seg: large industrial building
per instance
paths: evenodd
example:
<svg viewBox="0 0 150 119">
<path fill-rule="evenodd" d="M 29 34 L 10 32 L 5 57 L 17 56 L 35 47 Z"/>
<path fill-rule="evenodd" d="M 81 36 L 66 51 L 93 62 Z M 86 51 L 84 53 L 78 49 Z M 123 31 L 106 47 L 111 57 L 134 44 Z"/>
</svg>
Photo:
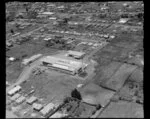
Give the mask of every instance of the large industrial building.
<svg viewBox="0 0 150 119">
<path fill-rule="evenodd" d="M 41 59 L 41 60 L 44 66 L 45 65 L 51 67 L 51 68 L 59 70 L 64 72 L 67 73 L 74 75 L 82 71 L 87 65 L 88 64 L 82 63 L 84 62 L 74 60 L 61 57 L 56 56 L 58 57 L 51 56 L 47 56 Z"/>
</svg>

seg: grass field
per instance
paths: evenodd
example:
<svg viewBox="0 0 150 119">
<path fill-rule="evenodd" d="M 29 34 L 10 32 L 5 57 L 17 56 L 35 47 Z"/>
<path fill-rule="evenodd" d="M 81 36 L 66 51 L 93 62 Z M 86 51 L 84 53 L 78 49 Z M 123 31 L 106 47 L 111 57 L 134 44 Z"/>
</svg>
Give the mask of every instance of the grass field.
<svg viewBox="0 0 150 119">
<path fill-rule="evenodd" d="M 122 102 L 115 103 L 111 103 L 104 111 L 99 117 L 100 118 L 144 118 L 143 107 L 144 106 L 134 103 L 125 102 L 121 101 Z"/>
<path fill-rule="evenodd" d="M 118 70 L 111 78 L 110 80 L 105 83 L 106 86 L 112 89 L 116 90 L 120 89 L 123 85 L 126 79 L 128 79 L 128 78 L 131 74 L 137 67 L 132 65 L 124 64 L 118 69 Z"/>
<path fill-rule="evenodd" d="M 20 62 L 15 62 L 11 64 L 12 65 L 7 66 L 6 71 L 6 80 L 11 83 L 13 83 L 17 80 L 23 69 L 21 66 Z"/>
<path fill-rule="evenodd" d="M 59 73 L 55 71 L 49 71 L 51 72 L 46 72 L 41 74 L 37 76 L 31 75 L 29 79 L 29 81 L 28 81 L 24 84 L 22 86 L 25 93 L 29 92 L 31 89 L 31 87 L 34 87 L 35 89 L 35 94 L 33 94 L 39 97 L 48 100 L 46 101 L 56 100 L 54 101 L 58 100 L 56 101 L 62 101 L 63 99 L 66 95 L 70 95 L 71 90 L 75 88 L 79 82 L 79 80 L 77 79 L 72 78 L 67 75 Z"/>
</svg>

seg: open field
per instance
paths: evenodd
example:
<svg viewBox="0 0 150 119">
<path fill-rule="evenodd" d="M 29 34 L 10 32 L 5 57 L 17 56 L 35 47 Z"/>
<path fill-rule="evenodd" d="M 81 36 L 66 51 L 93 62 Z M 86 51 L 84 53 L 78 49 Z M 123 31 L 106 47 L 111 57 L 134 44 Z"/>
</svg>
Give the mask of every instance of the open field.
<svg viewBox="0 0 150 119">
<path fill-rule="evenodd" d="M 107 108 L 99 117 L 100 118 L 142 118 L 144 117 L 143 110 L 143 106 L 139 105 L 140 104 L 126 102 L 120 101 L 122 102 L 114 103 L 110 103 L 110 104 Z"/>
<path fill-rule="evenodd" d="M 23 84 L 23 88 L 25 91 L 25 93 L 29 91 L 29 89 L 30 91 L 32 86 L 34 87 L 36 91 L 35 94 L 36 95 L 39 97 L 44 98 L 47 100 L 52 100 L 53 98 L 60 100 L 58 99 L 63 99 L 64 96 L 69 95 L 71 90 L 74 89 L 79 82 L 79 80 L 78 79 L 74 79 L 70 77 L 67 75 L 61 73 L 57 73 L 56 71 L 51 70 L 48 74 L 47 72 L 40 75 L 36 76 L 31 75 L 31 76 L 27 82 L 28 83 Z"/>
<path fill-rule="evenodd" d="M 115 93 L 115 92 L 102 88 L 95 84 L 91 83 L 84 86 L 84 87 L 80 89 L 82 91 L 80 91 L 83 98 L 83 100 L 87 101 L 88 103 L 95 104 L 102 104 L 100 105 L 104 106 L 108 104 L 111 98 Z"/>
<path fill-rule="evenodd" d="M 8 66 L 7 65 L 6 74 L 6 80 L 11 83 L 15 83 L 16 79 L 17 80 L 23 69 L 23 68 L 20 63 L 21 62 L 16 61 L 18 62 L 15 62 L 11 64 Z"/>
<path fill-rule="evenodd" d="M 118 70 L 110 79 L 109 81 L 108 81 L 104 84 L 105 86 L 110 88 L 116 90 L 120 89 L 123 85 L 125 81 L 126 80 L 127 80 L 130 75 L 136 68 L 136 66 L 129 65 L 127 64 L 123 64 Z"/>
<path fill-rule="evenodd" d="M 96 74 L 94 77 L 94 83 L 100 85 L 108 81 L 120 67 L 122 64 L 120 62 L 116 62 L 112 61 L 102 58 L 101 59 L 99 65 L 97 67 L 95 72 Z"/>
</svg>

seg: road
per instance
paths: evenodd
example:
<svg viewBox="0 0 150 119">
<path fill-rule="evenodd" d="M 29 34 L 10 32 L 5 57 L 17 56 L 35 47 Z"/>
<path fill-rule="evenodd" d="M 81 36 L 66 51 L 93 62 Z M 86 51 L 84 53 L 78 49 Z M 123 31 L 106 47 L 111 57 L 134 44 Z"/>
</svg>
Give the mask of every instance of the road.
<svg viewBox="0 0 150 119">
<path fill-rule="evenodd" d="M 14 38 L 8 40 L 17 39 L 18 39 L 18 38 L 27 36 L 38 30 L 39 30 L 44 27 L 45 27 L 50 24 L 50 22 L 48 23 L 43 25 L 39 27 L 38 28 L 28 32 L 24 34 L 19 35 Z"/>
</svg>

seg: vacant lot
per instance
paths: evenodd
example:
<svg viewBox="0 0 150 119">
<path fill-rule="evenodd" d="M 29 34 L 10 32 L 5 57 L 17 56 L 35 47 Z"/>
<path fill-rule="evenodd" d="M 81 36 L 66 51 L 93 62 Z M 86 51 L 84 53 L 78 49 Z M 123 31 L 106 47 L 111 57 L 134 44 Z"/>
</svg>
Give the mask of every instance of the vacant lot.
<svg viewBox="0 0 150 119">
<path fill-rule="evenodd" d="M 87 118 L 91 116 L 94 111 L 95 113 L 96 109 L 94 106 L 88 105 L 84 103 L 80 103 L 79 107 L 78 107 L 74 113 L 76 114 L 74 115 L 80 115 L 80 118 L 84 117 L 82 118 Z"/>
<path fill-rule="evenodd" d="M 41 74 L 37 76 L 31 75 L 29 79 L 29 81 L 28 81 L 24 84 L 22 85 L 24 91 L 25 89 L 25 93 L 29 92 L 31 89 L 31 87 L 34 87 L 36 91 L 35 90 L 35 95 L 36 95 L 41 98 L 43 98 L 47 100 L 49 100 L 49 101 L 54 99 L 55 101 L 58 100 L 58 101 L 61 100 L 61 102 L 66 95 L 70 95 L 71 90 L 74 89 L 79 82 L 79 80 L 77 79 L 72 78 L 67 75 L 61 73 L 55 72 L 57 71 L 49 70 L 51 71 L 47 72 Z"/>
<path fill-rule="evenodd" d="M 19 46 L 17 46 L 13 48 L 7 52 L 6 53 L 7 56 L 12 56 L 18 58 L 20 58 L 24 55 L 31 56 L 35 53 L 39 51 L 43 48 L 44 48 L 41 43 L 41 45 L 38 45 L 26 43 L 24 44 L 23 44 Z"/>
<path fill-rule="evenodd" d="M 138 68 L 135 70 L 134 71 L 130 77 L 131 82 L 132 81 L 139 82 L 143 81 L 143 72 L 142 68 Z"/>
<path fill-rule="evenodd" d="M 86 85 L 81 89 L 80 90 L 82 91 L 80 91 L 84 101 L 85 101 L 92 104 L 100 104 L 104 106 L 108 103 L 110 99 L 114 94 L 116 92 L 113 92 L 109 90 L 104 89 L 93 83 L 91 83 Z"/>
<path fill-rule="evenodd" d="M 122 47 L 110 44 L 107 45 L 102 49 L 99 51 L 94 55 L 94 59 L 99 60 L 100 58 L 104 58 L 116 61 L 122 62 L 128 58 L 128 53 L 131 52 L 131 49 L 129 49 Z"/>
<path fill-rule="evenodd" d="M 111 79 L 104 84 L 106 86 L 112 89 L 116 90 L 120 89 L 123 85 L 126 79 L 128 79 L 128 78 L 131 74 L 136 68 L 136 66 L 131 65 L 127 64 L 123 64 L 118 70 L 111 78 Z"/>
<path fill-rule="evenodd" d="M 143 118 L 144 116 L 143 110 L 143 106 L 135 103 L 123 102 L 122 100 L 121 102 L 115 103 L 112 102 L 106 109 L 99 117 L 102 118 Z"/>
<path fill-rule="evenodd" d="M 6 71 L 6 80 L 11 83 L 13 83 L 17 80 L 23 69 L 23 67 L 21 67 L 21 63 L 19 62 L 13 62 L 13 63 L 7 66 Z"/>
<path fill-rule="evenodd" d="M 110 79 L 115 72 L 119 69 L 122 64 L 122 63 L 109 60 L 105 59 L 106 58 L 102 58 L 99 60 L 99 64 L 96 68 L 95 74 L 96 72 L 96 74 L 94 78 L 94 83 L 100 85 L 103 83 L 104 83 Z"/>
</svg>

